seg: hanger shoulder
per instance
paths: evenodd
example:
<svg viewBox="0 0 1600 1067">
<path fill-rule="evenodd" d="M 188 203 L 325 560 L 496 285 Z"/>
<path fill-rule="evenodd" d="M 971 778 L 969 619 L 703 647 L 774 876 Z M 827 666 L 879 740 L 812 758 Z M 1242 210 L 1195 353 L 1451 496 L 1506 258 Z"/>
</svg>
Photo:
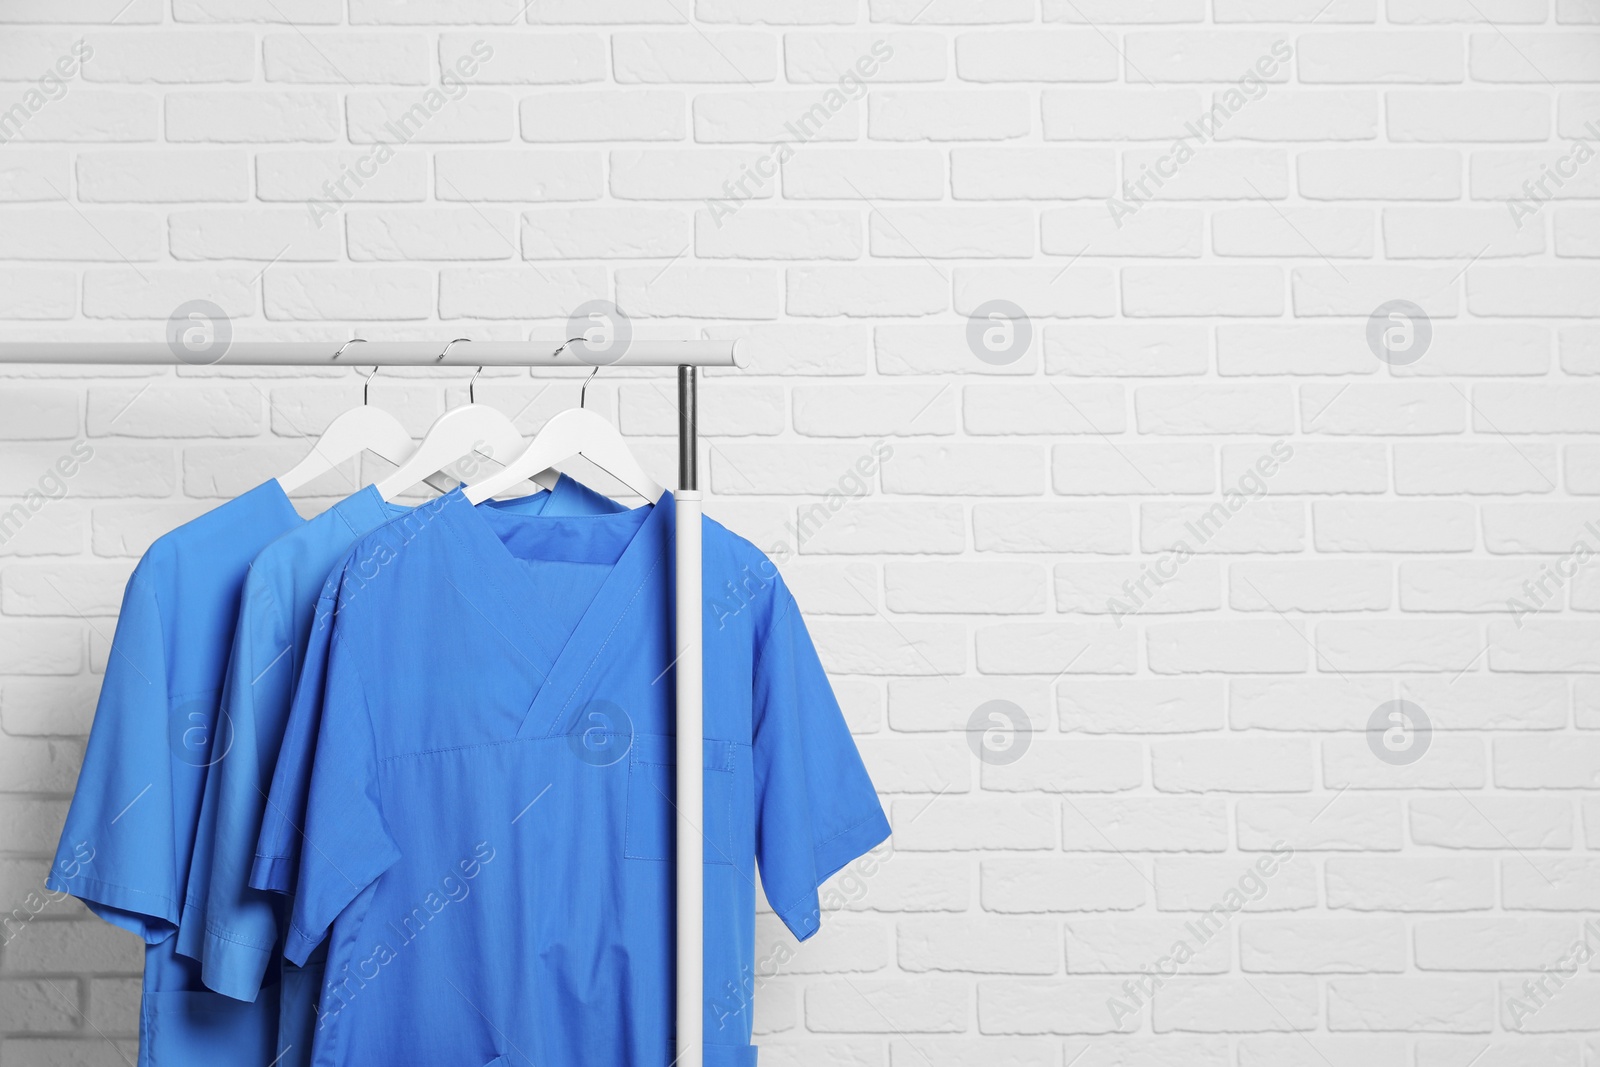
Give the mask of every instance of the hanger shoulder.
<svg viewBox="0 0 1600 1067">
<path fill-rule="evenodd" d="M 344 413 L 331 424 L 324 438 L 334 438 L 332 444 L 324 447 L 337 451 L 346 451 L 352 455 L 362 451 L 370 451 L 393 463 L 403 462 L 416 448 L 415 442 L 396 417 L 385 410 L 364 405 Z"/>
<path fill-rule="evenodd" d="M 344 412 L 335 418 L 300 463 L 277 479 L 286 493 L 298 490 L 316 478 L 366 450 L 392 463 L 401 464 L 414 450 L 416 445 L 395 416 L 384 410 L 364 405 Z"/>
<path fill-rule="evenodd" d="M 377 489 L 386 501 L 391 501 L 429 476 L 472 453 L 480 453 L 498 460 L 517 455 L 525 448 L 526 442 L 507 416 L 496 408 L 475 404 L 468 404 L 448 411 L 435 420 L 419 446 L 399 468 L 377 484 Z"/>
<path fill-rule="evenodd" d="M 509 463 L 506 468 L 467 487 L 465 494 L 470 503 L 477 504 L 509 490 L 522 480 L 574 456 L 581 455 L 651 502 L 658 500 L 665 490 L 646 473 L 615 426 L 597 414 L 580 407 L 559 412 L 548 421 L 525 451 Z"/>
</svg>

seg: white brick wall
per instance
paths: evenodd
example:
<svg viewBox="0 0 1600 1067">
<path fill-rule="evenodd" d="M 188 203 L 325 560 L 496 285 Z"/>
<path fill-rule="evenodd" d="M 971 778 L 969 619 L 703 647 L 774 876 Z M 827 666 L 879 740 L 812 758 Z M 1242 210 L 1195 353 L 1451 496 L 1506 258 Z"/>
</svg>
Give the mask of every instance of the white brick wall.
<svg viewBox="0 0 1600 1067">
<path fill-rule="evenodd" d="M 253 338 L 554 336 L 580 302 L 615 299 L 641 336 L 747 338 L 750 371 L 708 374 L 703 393 L 711 513 L 782 554 L 896 827 L 894 854 L 840 883 L 825 930 L 761 982 L 756 1021 L 767 1066 L 1598 1067 L 1600 963 L 1555 973 L 1600 909 L 1600 531 L 1600 10 L 1592 0 L 601 0 L 85 0 L 0 6 L 0 334 L 7 338 L 154 338 L 180 302 L 212 300 Z M 122 582 L 153 536 L 288 466 L 361 388 L 352 370 L 0 368 L 0 513 L 36 488 L 57 495 L 0 547 L 0 909 L 38 893 L 76 773 Z M 120 1064 L 136 1036 L 138 945 L 64 901 L 10 935 L 0 954 L 0 1065 Z M 666 479 L 671 467 L 671 384 L 663 377 L 607 370 L 591 392 Z M 371 395 L 418 432 L 465 392 L 464 375 L 380 374 Z M 577 382 L 486 372 L 477 394 L 533 429 L 576 395 Z M 1420 362 L 1389 367 L 1368 348 L 1368 314 L 1393 299 L 1425 308 L 1432 342 Z M 1380 761 L 1364 734 L 1375 709 L 1396 698 L 1422 706 L 1438 733 L 1416 763 Z M 968 344 L 968 318 L 993 299 L 1021 306 L 1032 343 L 1010 363 L 985 362 Z M 1034 733 L 980 762 L 966 728 L 988 701 L 1008 701 Z M 85 440 L 93 451 L 58 488 L 50 471 Z M 763 915 L 758 959 L 788 938 Z M 348 484 L 325 479 L 313 507 Z"/>
</svg>

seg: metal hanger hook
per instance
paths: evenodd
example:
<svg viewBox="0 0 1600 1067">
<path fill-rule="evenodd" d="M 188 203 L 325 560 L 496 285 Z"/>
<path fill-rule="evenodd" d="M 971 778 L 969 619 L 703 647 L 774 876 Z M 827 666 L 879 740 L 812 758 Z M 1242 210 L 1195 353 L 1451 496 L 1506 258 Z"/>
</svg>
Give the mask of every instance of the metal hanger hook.
<svg viewBox="0 0 1600 1067">
<path fill-rule="evenodd" d="M 586 335 L 577 337 L 570 338 L 552 352 L 551 358 L 556 358 L 572 344 L 581 341 L 587 343 L 588 339 Z"/>
<path fill-rule="evenodd" d="M 436 360 L 436 365 L 443 362 L 452 346 L 456 343 L 466 342 L 470 342 L 471 338 L 456 338 L 449 342 L 445 347 Z"/>
<path fill-rule="evenodd" d="M 580 390 L 580 409 L 585 407 L 587 389 L 589 385 L 594 379 L 598 372 L 599 368 L 597 364 L 591 371 L 590 375 L 586 378 Z"/>
<path fill-rule="evenodd" d="M 379 371 L 380 367 L 374 364 L 372 371 L 366 376 L 363 386 L 363 405 L 366 406 L 369 402 L 369 395 L 370 383 Z"/>
<path fill-rule="evenodd" d="M 475 383 L 484 368 L 479 365 L 469 381 L 469 404 L 476 404 L 475 395 Z"/>
<path fill-rule="evenodd" d="M 336 362 L 347 348 L 352 344 L 359 343 L 366 343 L 367 339 L 361 338 L 351 338 L 344 342 L 334 354 L 331 360 Z"/>
</svg>

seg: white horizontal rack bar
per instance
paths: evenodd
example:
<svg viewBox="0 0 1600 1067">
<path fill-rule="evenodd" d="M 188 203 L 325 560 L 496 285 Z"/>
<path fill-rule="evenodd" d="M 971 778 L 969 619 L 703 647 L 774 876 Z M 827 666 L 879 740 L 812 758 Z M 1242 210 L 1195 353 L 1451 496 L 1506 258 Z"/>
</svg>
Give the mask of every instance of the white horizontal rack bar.
<svg viewBox="0 0 1600 1067">
<path fill-rule="evenodd" d="M 163 341 L 101 342 L 22 341 L 0 342 L 0 364 L 32 363 L 51 364 L 240 366 L 425 366 L 456 367 L 499 366 L 558 367 L 732 367 L 744 365 L 735 340 L 633 340 L 619 353 L 597 349 L 592 353 L 585 341 L 556 338 L 545 342 L 452 340 L 447 336 L 440 340 L 427 342 L 370 340 L 347 344 L 344 339 L 325 342 L 293 341 L 231 341 L 220 354 L 189 352 Z"/>
</svg>

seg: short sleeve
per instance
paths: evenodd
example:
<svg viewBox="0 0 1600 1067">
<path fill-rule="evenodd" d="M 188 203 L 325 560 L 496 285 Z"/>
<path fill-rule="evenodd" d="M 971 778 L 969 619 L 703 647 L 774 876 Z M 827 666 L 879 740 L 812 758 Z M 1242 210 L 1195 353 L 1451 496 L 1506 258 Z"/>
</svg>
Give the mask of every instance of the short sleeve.
<svg viewBox="0 0 1600 1067">
<path fill-rule="evenodd" d="M 297 879 L 309 780 L 320 726 L 340 571 L 333 572 L 320 595 L 292 700 L 261 820 L 248 884 L 258 890 L 292 893 Z"/>
<path fill-rule="evenodd" d="M 276 744 L 273 717 L 281 728 L 283 711 L 292 696 L 294 659 L 290 647 L 292 638 L 274 594 L 254 570 L 246 585 L 225 685 L 223 711 L 230 717 L 232 745 L 228 758 L 218 762 L 208 777 L 202 827 L 211 833 L 210 861 L 197 891 L 205 895 L 205 922 L 200 955 L 205 986 L 236 999 L 254 1001 L 278 943 L 277 898 L 248 886 Z M 196 895 L 195 875 L 191 873 L 190 896 Z"/>
<path fill-rule="evenodd" d="M 77 896 L 97 915 L 153 944 L 169 938 L 178 927 L 184 892 L 175 857 L 188 855 L 175 836 L 174 776 L 202 774 L 204 769 L 176 760 L 174 746 L 184 742 L 183 731 L 190 729 L 170 700 L 161 610 L 152 591 L 137 570 L 126 588 L 80 775 L 46 887 Z M 196 730 L 209 730 L 208 721 L 197 721 Z"/>
<path fill-rule="evenodd" d="M 401 857 L 385 821 L 380 790 L 377 748 L 370 713 L 351 645 L 335 632 L 329 651 L 322 714 L 309 774 L 298 874 L 284 953 L 293 962 L 302 966 L 344 908 Z"/>
<path fill-rule="evenodd" d="M 779 583 L 771 623 L 758 639 L 754 676 L 753 749 L 756 813 L 756 851 L 765 893 L 774 910 L 798 939 L 804 940 L 819 930 L 821 915 L 817 890 L 827 878 L 889 836 L 890 828 L 802 618 L 789 592 Z"/>
<path fill-rule="evenodd" d="M 258 613 L 252 605 L 253 572 L 246 576 L 218 703 L 217 743 L 224 746 L 208 768 L 196 820 L 196 828 L 186 884 L 186 901 L 175 944 L 176 952 L 196 960 L 203 960 L 209 895 L 216 864 L 218 838 L 225 824 L 225 815 L 219 810 L 221 781 L 231 768 L 244 761 L 254 761 L 255 740 L 248 703 L 240 701 L 248 692 L 249 663 L 241 663 L 241 654 L 250 646 L 258 629 Z"/>
</svg>

